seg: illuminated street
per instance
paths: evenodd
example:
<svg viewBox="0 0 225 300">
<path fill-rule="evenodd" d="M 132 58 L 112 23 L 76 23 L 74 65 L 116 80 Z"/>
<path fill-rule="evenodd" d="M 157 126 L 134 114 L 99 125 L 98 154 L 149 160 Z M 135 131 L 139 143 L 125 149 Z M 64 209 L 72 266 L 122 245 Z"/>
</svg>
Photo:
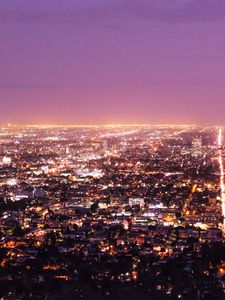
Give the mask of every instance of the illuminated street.
<svg viewBox="0 0 225 300">
<path fill-rule="evenodd" d="M 224 175 L 224 167 L 222 151 L 223 138 L 222 137 L 223 131 L 221 127 L 219 128 L 218 137 L 218 144 L 219 154 L 218 161 L 219 159 L 220 177 L 220 184 L 221 192 L 222 212 L 223 218 L 224 216 L 225 217 L 225 190 Z M 223 231 L 225 231 L 225 218 L 224 219 L 223 222 Z"/>
</svg>

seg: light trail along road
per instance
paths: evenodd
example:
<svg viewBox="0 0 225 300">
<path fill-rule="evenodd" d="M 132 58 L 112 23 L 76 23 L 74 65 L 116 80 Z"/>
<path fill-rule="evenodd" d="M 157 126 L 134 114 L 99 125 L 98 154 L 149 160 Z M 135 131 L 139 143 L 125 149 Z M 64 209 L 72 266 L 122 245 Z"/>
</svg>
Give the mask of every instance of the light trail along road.
<svg viewBox="0 0 225 300">
<path fill-rule="evenodd" d="M 223 233 L 225 233 L 225 185 L 224 178 L 225 180 L 224 168 L 223 157 L 222 153 L 223 135 L 223 131 L 221 127 L 220 126 L 218 133 L 218 140 L 217 145 L 218 143 L 218 157 L 220 173 L 220 186 L 221 194 L 220 194 L 222 210 L 223 222 L 222 227 L 223 225 Z"/>
</svg>

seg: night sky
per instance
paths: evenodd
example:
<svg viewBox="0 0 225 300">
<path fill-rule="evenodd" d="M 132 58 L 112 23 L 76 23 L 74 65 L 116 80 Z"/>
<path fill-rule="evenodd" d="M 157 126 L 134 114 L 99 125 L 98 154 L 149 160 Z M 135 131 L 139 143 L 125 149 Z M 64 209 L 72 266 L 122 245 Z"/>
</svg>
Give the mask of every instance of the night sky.
<svg viewBox="0 0 225 300">
<path fill-rule="evenodd" d="M 19 0 L 0 0 L 0 123 L 50 123 L 89 124 L 124 123 L 220 123 L 225 125 L 225 0 Z"/>
</svg>

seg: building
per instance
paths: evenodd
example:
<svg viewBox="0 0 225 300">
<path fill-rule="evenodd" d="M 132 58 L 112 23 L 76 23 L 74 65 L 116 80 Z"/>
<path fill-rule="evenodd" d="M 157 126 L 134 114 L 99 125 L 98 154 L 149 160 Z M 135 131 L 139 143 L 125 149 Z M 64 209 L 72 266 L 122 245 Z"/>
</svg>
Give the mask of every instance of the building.
<svg viewBox="0 0 225 300">
<path fill-rule="evenodd" d="M 2 160 L 2 163 L 6 165 L 7 165 L 11 164 L 12 160 L 10 157 L 8 157 L 4 156 Z"/>
<path fill-rule="evenodd" d="M 130 198 L 129 201 L 129 205 L 132 206 L 140 206 L 140 208 L 143 208 L 145 204 L 144 199 L 142 198 Z"/>
<path fill-rule="evenodd" d="M 194 157 L 201 156 L 203 153 L 202 142 L 202 138 L 195 138 L 194 140 L 193 138 L 192 145 L 192 156 L 196 156 Z"/>
</svg>

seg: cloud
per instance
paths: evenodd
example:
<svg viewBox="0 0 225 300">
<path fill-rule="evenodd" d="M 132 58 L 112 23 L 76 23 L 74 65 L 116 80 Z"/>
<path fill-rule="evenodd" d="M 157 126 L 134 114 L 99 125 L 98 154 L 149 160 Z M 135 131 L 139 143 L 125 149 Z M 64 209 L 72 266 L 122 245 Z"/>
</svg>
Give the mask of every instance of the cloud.
<svg viewBox="0 0 225 300">
<path fill-rule="evenodd" d="M 24 90 L 35 89 L 41 89 L 56 88 L 60 86 L 61 86 L 61 84 L 51 83 L 28 83 L 30 82 L 22 83 L 18 83 L 9 82 L 5 83 L 0 83 L 0 89 L 20 89 Z"/>
<path fill-rule="evenodd" d="M 225 18 L 225 0 L 128 0 L 126 1 L 122 1 L 115 4 L 111 4 L 111 6 L 98 7 L 87 10 L 87 15 L 102 18 L 114 17 L 121 18 L 131 17 L 142 18 L 150 21 L 173 22 L 187 22 L 218 21 Z"/>
<path fill-rule="evenodd" d="M 130 17 L 135 18 L 141 18 L 150 21 L 170 22 L 174 23 L 181 22 L 193 22 L 216 21 L 225 20 L 225 0 L 115 0 L 104 4 L 99 4 L 88 6 L 90 7 L 75 9 L 74 7 L 70 10 L 60 10 L 54 9 L 54 2 L 52 10 L 46 9 L 0 10 L 0 22 L 12 21 L 21 22 L 82 22 L 80 23 L 86 22 L 88 24 L 122 20 L 123 21 Z"/>
</svg>

